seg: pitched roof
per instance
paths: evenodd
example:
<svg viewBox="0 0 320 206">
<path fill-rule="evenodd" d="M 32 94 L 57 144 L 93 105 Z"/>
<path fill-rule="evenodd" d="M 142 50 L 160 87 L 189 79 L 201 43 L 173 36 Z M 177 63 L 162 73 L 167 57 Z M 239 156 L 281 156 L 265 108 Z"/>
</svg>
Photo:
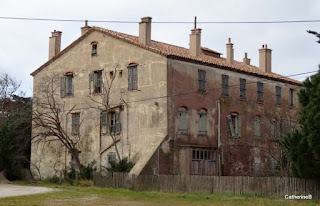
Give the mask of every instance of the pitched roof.
<svg viewBox="0 0 320 206">
<path fill-rule="evenodd" d="M 200 56 L 196 57 L 189 54 L 189 49 L 165 43 L 152 40 L 150 45 L 145 45 L 139 42 L 139 40 L 137 36 L 122 33 L 98 27 L 92 27 L 90 30 L 73 42 L 63 50 L 33 72 L 30 75 L 34 76 L 43 69 L 57 59 L 76 45 L 87 36 L 91 33 L 95 31 L 103 33 L 118 39 L 140 47 L 150 51 L 167 57 L 173 59 L 177 59 L 191 62 L 204 65 L 212 66 L 220 68 L 237 72 L 244 73 L 264 78 L 271 79 L 292 84 L 298 85 L 302 85 L 302 82 L 274 73 L 269 73 L 262 71 L 257 67 L 252 65 L 247 65 L 241 62 L 235 61 L 231 64 L 227 62 L 225 58 L 220 57 L 216 57 L 209 55 L 205 55 L 205 53 L 201 52 Z M 209 51 L 213 53 L 220 54 L 220 53 L 202 46 L 202 50 Z"/>
</svg>

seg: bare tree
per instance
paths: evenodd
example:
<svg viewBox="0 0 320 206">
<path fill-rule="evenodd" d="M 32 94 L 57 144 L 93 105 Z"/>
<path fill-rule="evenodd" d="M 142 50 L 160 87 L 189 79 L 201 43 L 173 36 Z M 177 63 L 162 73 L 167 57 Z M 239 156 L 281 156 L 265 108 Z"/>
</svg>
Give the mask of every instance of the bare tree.
<svg viewBox="0 0 320 206">
<path fill-rule="evenodd" d="M 0 105 L 1 117 L 4 118 L 7 114 L 6 107 L 11 101 L 12 96 L 16 93 L 20 86 L 20 82 L 19 82 L 8 74 L 6 73 L 0 73 Z"/>
<path fill-rule="evenodd" d="M 92 101 L 87 103 L 92 107 L 92 102 L 96 104 L 96 108 L 99 109 L 100 113 L 102 114 L 102 118 L 106 117 L 117 108 L 118 108 L 122 105 L 119 103 L 114 103 L 111 98 L 113 93 L 114 86 L 114 82 L 117 76 L 119 67 L 119 63 L 117 63 L 111 71 L 107 72 L 102 70 L 99 77 L 93 77 L 93 93 L 97 93 L 95 96 L 89 95 L 89 99 Z M 102 154 L 110 149 L 114 146 L 116 153 L 118 159 L 121 160 L 121 158 L 117 144 L 120 140 L 118 135 L 117 130 L 115 125 L 111 125 L 109 121 L 104 123 L 100 121 L 100 124 L 100 167 L 101 165 L 101 160 Z M 108 134 L 112 140 L 112 144 L 108 147 L 103 149 L 101 147 L 101 141 L 102 135 L 101 133 L 103 124 L 105 124 L 106 129 Z M 100 98 L 96 98 L 97 95 Z M 96 73 L 92 75 L 97 75 Z M 97 92 L 97 87 L 99 88 Z"/>
<path fill-rule="evenodd" d="M 78 176 L 79 171 L 80 173 L 81 163 L 79 157 L 80 149 L 79 151 L 78 144 L 81 138 L 80 132 L 73 132 L 71 133 L 67 131 L 68 125 L 68 117 L 70 113 L 74 112 L 76 105 L 73 105 L 70 109 L 66 108 L 65 101 L 61 100 L 59 96 L 60 92 L 60 76 L 53 74 L 43 78 L 40 84 L 35 87 L 36 92 L 34 97 L 32 119 L 33 117 L 33 130 L 35 133 L 32 138 L 32 141 L 35 143 L 43 142 L 44 143 L 59 140 L 67 149 L 71 153 L 72 159 L 71 166 L 76 172 L 76 179 Z M 76 129 L 78 131 L 82 122 L 80 119 Z"/>
</svg>

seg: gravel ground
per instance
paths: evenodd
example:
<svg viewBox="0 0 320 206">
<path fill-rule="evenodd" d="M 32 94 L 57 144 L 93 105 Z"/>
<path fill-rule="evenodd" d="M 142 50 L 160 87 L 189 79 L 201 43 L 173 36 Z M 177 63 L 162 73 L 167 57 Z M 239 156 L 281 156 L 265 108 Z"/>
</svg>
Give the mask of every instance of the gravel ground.
<svg viewBox="0 0 320 206">
<path fill-rule="evenodd" d="M 43 187 L 25 186 L 14 185 L 8 184 L 0 184 L 0 198 L 14 196 L 29 195 L 34 194 L 45 193 L 55 191 L 54 189 Z"/>
</svg>

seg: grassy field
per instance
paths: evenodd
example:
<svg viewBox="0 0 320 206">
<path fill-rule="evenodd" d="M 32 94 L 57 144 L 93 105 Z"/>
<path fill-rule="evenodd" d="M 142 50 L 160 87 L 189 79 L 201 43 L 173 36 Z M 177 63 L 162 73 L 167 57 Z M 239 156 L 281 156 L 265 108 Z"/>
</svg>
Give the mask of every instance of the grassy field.
<svg viewBox="0 0 320 206">
<path fill-rule="evenodd" d="M 167 206 L 171 205 L 178 206 L 217 205 L 222 205 L 226 206 L 233 205 L 271 205 L 269 206 L 278 205 L 320 205 L 320 201 L 310 200 L 291 200 L 257 197 L 251 196 L 219 195 L 215 194 L 211 195 L 207 194 L 189 194 L 175 193 L 153 192 L 139 192 L 130 190 L 118 189 L 96 188 L 87 183 L 84 185 L 78 186 L 58 185 L 45 183 L 47 184 L 34 184 L 31 186 L 44 186 L 57 189 L 57 191 L 50 193 L 16 197 L 0 198 L 0 205 L 54 205 L 60 206 L 69 205 L 73 206 L 92 205 L 127 206 L 150 205 L 162 206 Z"/>
</svg>

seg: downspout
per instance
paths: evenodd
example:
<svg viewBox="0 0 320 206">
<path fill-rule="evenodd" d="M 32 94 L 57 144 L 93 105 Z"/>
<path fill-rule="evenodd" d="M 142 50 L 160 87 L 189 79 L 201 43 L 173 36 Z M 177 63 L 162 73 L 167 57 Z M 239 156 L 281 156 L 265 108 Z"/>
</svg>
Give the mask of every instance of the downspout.
<svg viewBox="0 0 320 206">
<path fill-rule="evenodd" d="M 221 115 L 220 100 L 218 100 L 218 151 L 221 146 Z M 222 160 L 221 155 L 222 157 L 223 153 L 220 149 L 220 155 L 218 155 L 218 169 L 219 167 L 218 175 L 221 176 L 221 158 Z"/>
<path fill-rule="evenodd" d="M 127 102 L 121 97 L 121 100 L 126 104 L 127 110 L 127 132 L 126 137 L 127 135 L 127 139 L 128 151 L 129 149 L 128 154 L 128 159 L 130 162 L 131 156 L 131 144 L 129 142 L 129 135 L 128 137 L 129 131 L 128 133 L 129 129 L 129 106 Z"/>
</svg>

